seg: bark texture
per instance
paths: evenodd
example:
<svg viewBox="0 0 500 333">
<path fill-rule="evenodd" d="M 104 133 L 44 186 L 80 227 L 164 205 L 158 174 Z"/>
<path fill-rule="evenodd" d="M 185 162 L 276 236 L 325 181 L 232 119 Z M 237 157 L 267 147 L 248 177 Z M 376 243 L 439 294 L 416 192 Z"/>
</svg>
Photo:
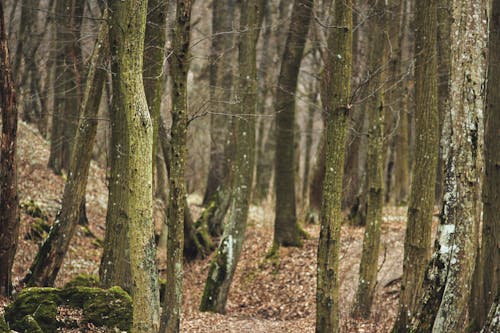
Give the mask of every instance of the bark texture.
<svg viewBox="0 0 500 333">
<path fill-rule="evenodd" d="M 98 38 L 94 47 L 87 79 L 87 83 L 81 107 L 81 116 L 77 132 L 67 179 L 64 190 L 61 207 L 56 216 L 54 224 L 50 231 L 48 236 L 40 248 L 35 259 L 30 268 L 28 275 L 24 278 L 24 282 L 31 286 L 53 286 L 55 280 L 62 265 L 65 256 L 77 227 L 81 210 L 80 206 L 84 198 L 93 147 L 97 131 L 97 116 L 106 74 L 104 61 L 108 51 L 108 36 L 107 13 L 105 13 L 101 25 Z"/>
<path fill-rule="evenodd" d="M 293 7 L 291 19 L 283 56 L 276 94 L 275 108 L 276 116 L 276 140 L 275 173 L 276 208 L 274 230 L 274 244 L 288 246 L 302 246 L 301 231 L 297 221 L 295 181 L 296 169 L 295 146 L 295 94 L 299 71 L 310 23 L 313 6 L 313 0 L 296 0 Z"/>
<path fill-rule="evenodd" d="M 258 37 L 259 9 L 260 0 L 247 0 L 242 2 L 241 7 L 242 14 L 240 23 L 242 31 L 239 42 L 239 76 L 237 94 L 238 101 L 235 120 L 236 136 L 236 147 L 235 162 L 233 166 L 233 181 L 229 212 L 223 235 L 210 266 L 200 307 L 201 311 L 224 313 L 229 291 L 241 251 L 245 235 L 253 177 L 255 132 L 255 125 L 253 117 L 255 113 L 257 88 L 256 81 L 256 45 Z"/>
<path fill-rule="evenodd" d="M 415 122 L 416 136 L 414 158 L 414 164 L 404 247 L 403 273 L 399 303 L 398 315 L 393 332 L 406 332 L 421 295 L 419 291 L 430 255 L 431 249 L 431 232 L 435 190 L 435 186 L 439 140 L 438 129 L 439 125 L 437 92 L 437 47 L 436 43 L 437 31 L 437 14 L 438 0 L 426 0 L 422 2 L 422 9 L 416 10 L 415 25 Z"/>
<path fill-rule="evenodd" d="M 130 286 L 130 290 L 133 301 L 133 325 L 132 332 L 148 333 L 157 332 L 159 327 L 159 297 L 154 236 L 152 190 L 152 165 L 153 129 L 144 90 L 142 73 L 145 29 L 147 8 L 147 1 L 142 0 L 126 1 L 112 0 L 110 4 L 110 31 L 109 35 L 112 58 L 113 85 L 112 120 L 112 147 L 114 158 L 121 161 L 111 165 L 120 167 L 112 172 L 110 183 L 121 183 L 121 188 L 110 188 L 109 206 L 117 205 L 116 211 L 127 230 L 127 240 L 121 250 L 129 248 Z M 108 220 L 107 235 L 116 227 L 115 221 Z M 121 201 L 115 201 L 113 195 L 118 195 Z M 120 252 L 117 257 L 124 256 Z"/>
<path fill-rule="evenodd" d="M 18 119 L 14 83 L 12 78 L 10 60 L 4 21 L 3 4 L 0 2 L 0 109 L 2 120 L 2 130 L 0 140 L 0 295 L 6 296 L 11 294 L 12 277 L 11 272 L 17 247 L 20 220 L 19 213 L 19 200 L 17 188 L 17 168 L 16 155 L 17 123 Z"/>
<path fill-rule="evenodd" d="M 368 89 L 370 96 L 368 104 L 368 127 L 367 178 L 367 212 L 362 254 L 359 273 L 359 282 L 352 312 L 353 316 L 369 317 L 377 280 L 379 246 L 380 248 L 380 229 L 382 221 L 382 212 L 384 201 L 383 189 L 384 157 L 384 137 L 384 120 L 385 108 L 383 92 L 384 88 L 384 67 L 387 63 L 387 18 L 386 13 L 389 3 L 381 1 L 371 1 L 373 20 L 372 30 L 376 32 L 372 39 L 372 47 L 369 59 L 369 71 L 371 75 Z"/>
<path fill-rule="evenodd" d="M 186 204 L 185 173 L 186 154 L 188 105 L 187 104 L 187 81 L 190 59 L 189 47 L 190 41 L 190 25 L 192 5 L 192 0 L 177 0 L 175 28 L 172 43 L 172 54 L 169 59 L 172 78 L 172 123 L 171 134 L 172 142 L 171 147 L 170 182 L 169 203 L 167 215 L 167 226 L 168 230 L 167 243 L 167 264 L 165 296 L 160 329 L 160 333 L 174 333 L 180 331 L 180 324 L 182 301 L 183 248 L 184 244 L 184 224 Z"/>
<path fill-rule="evenodd" d="M 340 231 L 342 221 L 341 202 L 346 144 L 348 115 L 350 110 L 350 87 L 352 64 L 352 0 L 336 1 L 332 9 L 333 22 L 329 34 L 327 48 L 325 54 L 325 67 L 323 76 L 321 96 L 326 117 L 325 146 L 325 176 L 323 186 L 321 217 L 321 228 L 318 251 L 316 310 L 316 333 L 339 332 L 339 274 L 338 270 Z"/>
<path fill-rule="evenodd" d="M 479 326 L 482 325 L 495 296 L 499 294 L 500 276 L 500 220 L 497 215 L 500 210 L 500 140 L 497 140 L 500 136 L 500 1 L 493 1 L 490 22 L 488 76 L 486 96 L 485 125 L 485 172 L 483 180 L 483 220 L 481 254 L 480 262 L 481 270 L 480 286 L 481 290 L 479 303 L 480 307 L 477 318 Z M 499 307 L 497 302 L 497 328 L 500 320 L 498 316 Z"/>
<path fill-rule="evenodd" d="M 477 217 L 475 201 L 480 174 L 477 162 L 481 160 L 482 134 L 481 130 L 484 98 L 482 88 L 485 79 L 484 54 L 486 27 L 485 21 L 486 1 L 471 2 L 463 0 L 452 1 L 451 46 L 451 73 L 450 108 L 445 114 L 443 133 L 445 169 L 445 186 L 439 225 L 432 257 L 426 271 L 423 283 L 423 296 L 411 329 L 415 332 L 464 332 L 465 328 L 467 304 L 474 270 L 476 247 L 476 222 Z"/>
</svg>

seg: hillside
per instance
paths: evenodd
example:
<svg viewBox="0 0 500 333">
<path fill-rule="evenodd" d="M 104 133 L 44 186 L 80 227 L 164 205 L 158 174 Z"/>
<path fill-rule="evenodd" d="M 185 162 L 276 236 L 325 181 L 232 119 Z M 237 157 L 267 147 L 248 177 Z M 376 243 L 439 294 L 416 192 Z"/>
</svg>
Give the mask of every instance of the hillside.
<svg viewBox="0 0 500 333">
<path fill-rule="evenodd" d="M 251 207 L 246 241 L 228 301 L 227 313 L 223 315 L 200 313 L 198 307 L 208 269 L 209 258 L 185 265 L 183 320 L 181 324 L 183 332 L 313 332 L 315 319 L 316 255 L 319 230 L 318 225 L 307 225 L 306 230 L 310 236 L 302 248 L 281 248 L 279 261 L 264 260 L 272 241 L 274 215 L 272 205 L 267 204 L 262 207 Z M 378 285 L 372 318 L 368 321 L 349 320 L 348 315 L 356 287 L 363 232 L 361 228 L 343 227 L 340 266 L 341 288 L 341 313 L 343 332 L 387 332 L 391 326 L 397 304 L 398 279 L 401 274 L 402 251 L 404 234 L 404 208 L 385 209 L 385 217 L 382 229 L 382 244 Z M 47 214 L 51 223 L 59 206 L 64 184 L 63 177 L 55 175 L 45 167 L 49 152 L 49 145 L 33 127 L 21 122 L 19 126 L 19 180 L 20 202 L 25 205 L 31 200 Z M 79 228 L 56 283 L 59 287 L 78 273 L 97 274 L 102 249 L 96 240 L 103 239 L 107 196 L 106 171 L 92 164 L 87 194 L 89 229 L 95 237 L 91 236 L 83 227 Z M 35 255 L 39 241 L 26 239 L 35 220 L 23 211 L 21 218 L 20 241 L 14 268 L 16 285 L 25 274 Z M 189 200 L 195 205 L 199 198 L 194 194 Z M 165 265 L 161 260 L 159 264 L 160 271 L 164 273 Z M 2 299 L 0 310 L 9 302 Z M 90 328 L 87 332 L 99 332 Z"/>
</svg>

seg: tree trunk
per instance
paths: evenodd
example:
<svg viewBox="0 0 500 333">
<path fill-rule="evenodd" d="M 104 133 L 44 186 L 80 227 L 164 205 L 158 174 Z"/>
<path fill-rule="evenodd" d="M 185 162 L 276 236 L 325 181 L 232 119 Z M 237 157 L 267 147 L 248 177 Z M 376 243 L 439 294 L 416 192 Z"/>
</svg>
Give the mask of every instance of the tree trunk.
<svg viewBox="0 0 500 333">
<path fill-rule="evenodd" d="M 238 94 L 239 100 L 237 112 L 238 116 L 235 120 L 236 134 L 236 156 L 233 168 L 233 190 L 230 203 L 230 210 L 222 238 L 210 267 L 200 307 L 201 311 L 224 312 L 230 287 L 239 258 L 244 240 L 253 178 L 255 131 L 254 115 L 256 110 L 256 46 L 258 37 L 259 5 L 260 1 L 254 0 L 242 1 L 241 8 L 241 30 L 246 31 L 240 35 L 239 46 L 239 71 Z M 248 118 L 241 118 L 248 114 Z"/>
<path fill-rule="evenodd" d="M 302 246 L 301 231 L 297 219 L 296 212 L 295 177 L 296 171 L 295 164 L 295 96 L 299 71 L 311 19 L 313 4 L 312 0 L 296 0 L 293 7 L 291 21 L 283 55 L 275 101 L 276 125 L 275 185 L 276 197 L 276 207 L 274 231 L 274 246 Z"/>
<path fill-rule="evenodd" d="M 12 291 L 12 277 L 11 272 L 17 247 L 20 220 L 19 213 L 19 201 L 17 187 L 17 172 L 16 151 L 17 129 L 17 114 L 15 90 L 11 71 L 8 46 L 4 20 L 3 5 L 4 4 L 0 3 L 0 107 L 2 119 L 2 129 L 0 147 L 0 295 L 5 296 L 10 295 Z"/>
<path fill-rule="evenodd" d="M 95 44 L 87 79 L 87 83 L 81 107 L 81 117 L 76 135 L 71 162 L 63 195 L 61 207 L 56 216 L 54 224 L 50 231 L 48 236 L 40 248 L 27 276 L 24 278 L 24 282 L 31 286 L 52 286 L 62 265 L 65 256 L 77 227 L 81 210 L 81 206 L 85 193 L 93 147 L 97 130 L 97 116 L 104 83 L 107 74 L 103 67 L 108 48 L 108 38 L 107 13 L 105 13 L 101 25 L 98 38 Z"/>
<path fill-rule="evenodd" d="M 417 332 L 463 332 L 465 328 L 466 312 L 475 260 L 476 221 L 477 217 L 475 203 L 476 193 L 480 175 L 477 162 L 481 159 L 482 136 L 481 129 L 483 107 L 484 61 L 484 53 L 486 29 L 484 13 L 486 12 L 486 1 L 470 3 L 464 0 L 454 0 L 452 6 L 451 45 L 455 45 L 451 51 L 451 77 L 450 110 L 446 112 L 443 133 L 445 169 L 445 190 L 433 255 L 426 272 L 423 284 L 423 296 L 415 319 L 412 323 L 412 331 Z"/>
<path fill-rule="evenodd" d="M 78 112 L 81 99 L 81 60 L 80 37 L 77 35 L 80 31 L 81 22 L 83 15 L 84 6 L 82 1 L 72 0 L 57 0 L 56 9 L 57 41 L 64 46 L 57 49 L 56 64 L 56 76 L 58 79 L 54 81 L 55 101 L 55 107 L 53 115 L 52 124 L 51 147 L 48 165 L 56 174 L 60 174 L 63 170 L 68 171 L 71 156 L 71 148 L 75 137 L 78 120 Z"/>
<path fill-rule="evenodd" d="M 405 332 L 415 311 L 421 295 L 419 290 L 431 252 L 431 233 L 434 202 L 436 173 L 439 142 L 439 125 L 437 91 L 437 47 L 436 43 L 437 31 L 437 14 L 438 0 L 424 0 L 422 8 L 416 11 L 415 26 L 416 35 L 415 50 L 415 109 L 416 135 L 413 176 L 408 211 L 408 216 L 405 239 L 403 269 L 403 275 L 400 294 L 398 315 L 393 332 Z"/>
<path fill-rule="evenodd" d="M 341 203 L 347 132 L 348 116 L 351 106 L 350 86 L 352 62 L 352 0 L 345 1 L 335 1 L 335 5 L 331 8 L 333 20 L 328 39 L 322 85 L 322 102 L 327 121 L 325 146 L 326 154 L 326 169 L 323 190 L 321 214 L 321 229 L 318 250 L 317 280 L 316 333 L 339 332 L 339 281 L 338 270 L 340 231 L 342 220 Z"/>
<path fill-rule="evenodd" d="M 112 171 L 110 183 L 120 182 L 122 187 L 112 189 L 121 193 L 110 193 L 109 206 L 117 205 L 115 212 L 119 214 L 127 233 L 126 241 L 122 249 L 129 249 L 130 289 L 133 302 L 133 325 L 132 332 L 157 333 L 159 326 L 159 309 L 158 274 L 156 264 L 156 251 L 154 239 L 152 166 L 153 128 L 144 90 L 142 73 L 147 4 L 144 0 L 123 1 L 113 0 L 110 4 L 110 45 L 112 56 L 112 72 L 116 74 L 113 78 L 112 125 L 113 159 L 120 159 L 120 163 L 113 163 L 112 168 L 118 166 L 118 170 Z M 117 225 L 115 221 L 108 220 L 107 228 L 113 229 Z M 123 253 L 118 253 L 122 260 L 126 257 Z M 121 200 L 116 202 L 114 195 L 118 196 Z"/>
<path fill-rule="evenodd" d="M 480 264 L 482 269 L 480 281 L 481 293 L 478 303 L 481 307 L 475 316 L 478 322 L 479 327 L 483 325 L 488 311 L 495 298 L 499 293 L 500 277 L 500 220 L 497 215 L 500 209 L 500 143 L 498 139 L 500 128 L 500 13 L 500 1 L 494 0 L 492 7 L 489 37 L 489 60 L 486 99 L 485 126 L 485 172 L 483 182 L 483 220 L 481 253 Z M 497 300 L 497 328 L 500 322 L 498 315 L 499 308 Z"/>
<path fill-rule="evenodd" d="M 172 54 L 169 59 L 172 76 L 172 123 L 171 134 L 172 140 L 171 151 L 169 204 L 167 218 L 168 235 L 167 242 L 167 264 L 165 297 L 161 322 L 160 333 L 172 333 L 180 331 L 180 324 L 182 300 L 183 248 L 184 244 L 184 224 L 186 204 L 185 172 L 187 130 L 187 81 L 189 66 L 190 23 L 192 4 L 192 0 L 177 0 L 176 17 L 176 24 L 172 44 Z"/>
<path fill-rule="evenodd" d="M 210 61 L 210 89 L 211 103 L 213 106 L 213 111 L 210 117 L 210 161 L 207 182 L 203 202 L 205 206 L 208 206 L 215 196 L 217 191 L 228 185 L 228 181 L 227 177 L 229 167 L 225 152 L 228 138 L 228 118 L 227 105 L 231 98 L 232 92 L 234 53 L 233 49 L 234 45 L 234 34 L 230 33 L 233 28 L 233 22 L 237 4 L 236 0 L 220 0 L 213 2 L 212 17 L 212 41 Z"/>
<path fill-rule="evenodd" d="M 384 158 L 383 147 L 385 103 L 383 94 L 384 74 L 383 66 L 387 63 L 386 35 L 387 27 L 387 17 L 385 13 L 388 8 L 388 4 L 381 1 L 372 1 L 373 21 L 372 31 L 376 31 L 372 41 L 372 48 L 369 63 L 369 69 L 371 76 L 368 89 L 370 96 L 368 107 L 369 128 L 368 132 L 367 177 L 368 184 L 366 225 L 363 242 L 363 248 L 359 272 L 359 281 L 352 312 L 353 316 L 369 317 L 377 282 L 378 258 L 380 243 L 380 229 L 382 221 L 382 212 L 384 201 L 383 188 Z"/>
</svg>

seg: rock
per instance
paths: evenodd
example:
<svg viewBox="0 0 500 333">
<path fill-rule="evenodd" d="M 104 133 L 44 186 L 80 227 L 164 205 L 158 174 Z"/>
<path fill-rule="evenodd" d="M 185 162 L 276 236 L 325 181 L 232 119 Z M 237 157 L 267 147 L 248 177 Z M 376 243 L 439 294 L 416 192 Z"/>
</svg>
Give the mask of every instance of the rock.
<svg viewBox="0 0 500 333">
<path fill-rule="evenodd" d="M 99 285 L 99 280 L 98 276 L 94 275 L 84 274 L 80 274 L 73 278 L 72 280 L 65 284 L 64 288 L 66 289 L 74 287 L 98 287 Z"/>
</svg>

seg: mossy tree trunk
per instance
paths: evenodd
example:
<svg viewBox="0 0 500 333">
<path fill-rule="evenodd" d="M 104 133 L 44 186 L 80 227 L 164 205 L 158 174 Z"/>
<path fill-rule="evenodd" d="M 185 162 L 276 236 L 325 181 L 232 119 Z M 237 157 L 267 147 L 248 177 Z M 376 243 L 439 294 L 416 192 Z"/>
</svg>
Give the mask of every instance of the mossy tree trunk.
<svg viewBox="0 0 500 333">
<path fill-rule="evenodd" d="M 107 76 L 104 61 L 107 56 L 108 46 L 108 36 L 107 13 L 105 13 L 101 25 L 98 38 L 94 47 L 87 78 L 87 82 L 81 107 L 81 115 L 73 148 L 73 152 L 63 195 L 61 207 L 56 216 L 54 224 L 50 231 L 48 236 L 40 248 L 27 276 L 24 278 L 24 282 L 31 286 L 52 286 L 62 265 L 65 256 L 77 226 L 81 209 L 81 205 L 85 192 L 93 147 L 97 131 L 97 116 L 104 83 Z"/>
<path fill-rule="evenodd" d="M 409 322 L 414 313 L 421 295 L 419 291 L 430 255 L 431 249 L 431 232 L 435 190 L 435 186 L 439 140 L 439 123 L 437 93 L 437 47 L 436 43 L 437 33 L 437 14 L 438 0 L 425 0 L 422 4 L 422 9 L 416 10 L 415 25 L 415 112 L 416 136 L 414 158 L 414 164 L 404 248 L 403 275 L 400 294 L 398 316 L 392 332 L 406 332 Z"/>
<path fill-rule="evenodd" d="M 359 272 L 359 281 L 352 312 L 353 316 L 369 317 L 376 286 L 378 266 L 378 258 L 380 243 L 380 229 L 382 221 L 382 212 L 384 201 L 383 187 L 384 159 L 383 145 L 385 107 L 383 94 L 384 74 L 384 67 L 387 63 L 387 15 L 388 3 L 383 1 L 371 1 L 372 21 L 371 28 L 375 33 L 372 39 L 371 53 L 369 59 L 369 71 L 371 75 L 368 90 L 370 95 L 368 105 L 368 127 L 367 178 L 367 212 L 362 254 Z"/>
<path fill-rule="evenodd" d="M 493 1 L 490 23 L 488 75 L 486 97 L 485 128 L 485 172 L 483 182 L 483 219 L 481 253 L 480 262 L 481 268 L 480 287 L 481 291 L 479 302 L 480 307 L 477 314 L 473 314 L 478 322 L 479 327 L 483 325 L 489 309 L 497 295 L 497 328 L 500 323 L 498 318 L 498 300 L 500 280 L 500 220 L 497 215 L 500 210 L 500 141 L 498 140 L 500 131 L 500 7 L 500 1 Z"/>
<path fill-rule="evenodd" d="M 11 294 L 12 275 L 11 272 L 17 247 L 20 220 L 19 213 L 19 200 L 17 188 L 17 166 L 16 157 L 17 123 L 18 119 L 14 83 L 12 77 L 9 53 L 5 28 L 3 9 L 3 4 L 0 2 L 0 108 L 2 120 L 2 127 L 0 147 L 0 265 L 0 295 L 5 296 Z"/>
<path fill-rule="evenodd" d="M 316 333 L 339 332 L 339 283 L 338 268 L 340 237 L 340 231 L 342 220 L 341 203 L 347 132 L 348 116 L 351 106 L 350 86 L 352 65 L 352 0 L 345 1 L 335 1 L 335 5 L 331 8 L 333 19 L 329 34 L 327 48 L 324 53 L 325 57 L 325 67 L 323 77 L 321 95 L 327 125 L 326 130 L 325 149 L 326 153 L 321 215 L 321 229 L 318 250 L 316 309 Z"/>
<path fill-rule="evenodd" d="M 231 130 L 228 126 L 229 111 L 227 111 L 229 103 L 231 99 L 233 78 L 234 72 L 233 67 L 235 56 L 233 49 L 235 41 L 234 35 L 232 32 L 237 4 L 236 0 L 221 0 L 213 2 L 212 15 L 212 40 L 210 60 L 210 95 L 212 108 L 213 112 L 210 116 L 210 161 L 206 187 L 203 202 L 205 206 L 208 206 L 218 194 L 216 192 L 220 190 L 224 187 L 228 186 L 229 180 L 227 176 L 229 167 L 227 159 L 225 146 L 227 141 L 231 141 L 231 136 L 228 132 Z"/>
<path fill-rule="evenodd" d="M 451 45 L 455 46 L 451 49 L 450 109 L 446 111 L 443 132 L 445 171 L 445 190 L 433 255 L 427 268 L 423 283 L 423 294 L 411 329 L 415 332 L 463 332 L 466 327 L 466 314 L 475 262 L 477 213 L 475 204 L 480 176 L 477 162 L 481 160 L 482 134 L 483 93 L 482 88 L 485 80 L 484 53 L 486 30 L 485 18 L 486 8 L 486 1 L 471 2 L 463 0 L 454 0 L 452 6 Z"/>
<path fill-rule="evenodd" d="M 184 224 L 186 204 L 185 173 L 187 130 L 187 81 L 190 59 L 189 47 L 190 41 L 190 24 L 192 5 L 192 0 L 177 0 L 176 17 L 172 47 L 172 54 L 169 59 L 172 78 L 172 105 L 171 150 L 169 203 L 167 217 L 168 234 L 167 239 L 167 264 L 165 298 L 161 321 L 160 333 L 172 333 L 180 331 L 180 324 L 182 301 L 183 248 L 184 244 Z"/>
<path fill-rule="evenodd" d="M 293 6 L 290 26 L 285 45 L 277 87 L 275 104 L 276 124 L 275 179 L 276 205 L 274 231 L 274 246 L 302 246 L 301 231 L 297 221 L 295 181 L 296 169 L 295 148 L 295 96 L 299 71 L 310 23 L 313 6 L 313 0 L 295 0 Z"/>
<path fill-rule="evenodd" d="M 255 123 L 252 117 L 255 113 L 257 88 L 256 81 L 256 47 L 258 36 L 259 8 L 260 0 L 247 0 L 242 2 L 240 25 L 242 31 L 239 42 L 239 76 L 237 94 L 238 102 L 235 121 L 236 135 L 236 147 L 235 162 L 233 166 L 233 181 L 229 215 L 225 226 L 223 235 L 211 264 L 205 286 L 200 307 L 201 311 L 224 312 L 230 287 L 240 255 L 245 235 L 253 177 L 255 132 Z"/>
<path fill-rule="evenodd" d="M 110 2 L 110 45 L 112 57 L 113 87 L 114 96 L 112 105 L 113 123 L 112 140 L 115 159 L 120 159 L 119 169 L 112 172 L 110 182 L 120 182 L 122 187 L 118 188 L 120 201 L 116 202 L 110 193 L 109 205 L 117 205 L 117 212 L 127 228 L 127 237 L 123 249 L 129 248 L 130 290 L 134 305 L 133 310 L 133 332 L 157 332 L 159 327 L 159 300 L 155 242 L 154 238 L 152 186 L 152 166 L 153 128 L 144 91 L 142 71 L 147 4 L 145 0 L 124 1 L 114 0 Z M 108 221 L 107 228 L 117 226 L 113 221 Z M 117 132 L 117 128 L 123 131 Z"/>
</svg>

